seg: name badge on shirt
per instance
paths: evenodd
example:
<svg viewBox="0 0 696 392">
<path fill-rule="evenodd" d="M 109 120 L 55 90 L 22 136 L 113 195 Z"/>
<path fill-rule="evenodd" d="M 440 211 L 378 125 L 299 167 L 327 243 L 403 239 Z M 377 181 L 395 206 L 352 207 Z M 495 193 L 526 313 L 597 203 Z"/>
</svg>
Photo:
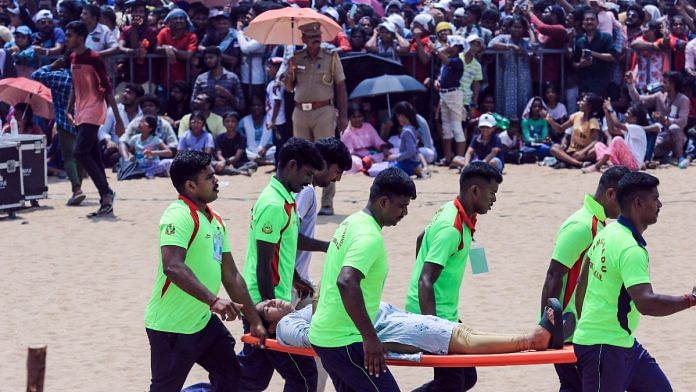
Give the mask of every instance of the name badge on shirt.
<svg viewBox="0 0 696 392">
<path fill-rule="evenodd" d="M 487 273 L 489 271 L 484 247 L 479 246 L 477 242 L 472 242 L 471 247 L 469 252 L 469 256 L 471 264 L 472 273 L 475 274 Z"/>
<path fill-rule="evenodd" d="M 218 263 L 221 263 L 222 259 L 222 235 L 219 231 L 214 234 L 213 240 L 213 244 L 214 258 Z"/>
<path fill-rule="evenodd" d="M 671 105 L 670 110 L 670 117 L 674 118 L 678 117 L 678 107 L 675 105 Z"/>
</svg>

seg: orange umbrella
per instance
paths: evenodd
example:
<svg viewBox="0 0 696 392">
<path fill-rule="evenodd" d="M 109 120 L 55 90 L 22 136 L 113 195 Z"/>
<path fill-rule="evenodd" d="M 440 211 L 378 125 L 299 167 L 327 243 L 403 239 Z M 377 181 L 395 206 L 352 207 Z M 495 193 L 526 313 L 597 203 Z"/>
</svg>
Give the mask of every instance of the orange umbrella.
<svg viewBox="0 0 696 392">
<path fill-rule="evenodd" d="M 310 23 L 316 22 L 321 25 L 322 41 L 332 41 L 342 29 L 339 25 L 330 18 L 321 14 L 310 8 L 296 8 L 288 7 L 280 9 L 266 11 L 253 19 L 245 33 L 248 37 L 252 38 L 261 43 L 271 45 L 302 45 L 300 26 Z"/>
<path fill-rule="evenodd" d="M 28 103 L 31 107 L 35 115 L 48 119 L 53 119 L 55 116 L 52 101 L 52 97 L 50 89 L 44 85 L 36 81 L 23 77 L 16 78 L 7 78 L 0 80 L 0 101 L 9 104 L 13 106 L 19 103 Z"/>
</svg>

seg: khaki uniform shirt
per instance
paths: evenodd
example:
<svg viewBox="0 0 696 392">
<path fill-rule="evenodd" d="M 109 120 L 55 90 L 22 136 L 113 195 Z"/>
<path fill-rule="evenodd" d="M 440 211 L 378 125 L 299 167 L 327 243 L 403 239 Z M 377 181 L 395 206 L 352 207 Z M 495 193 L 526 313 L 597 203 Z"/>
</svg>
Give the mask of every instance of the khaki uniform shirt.
<svg viewBox="0 0 696 392">
<path fill-rule="evenodd" d="M 299 103 L 318 102 L 334 99 L 334 83 L 344 81 L 345 77 L 340 59 L 337 54 L 321 49 L 316 59 L 312 59 L 306 50 L 297 51 L 293 58 L 297 66 L 296 73 L 295 101 Z M 332 58 L 336 58 L 335 59 L 332 73 Z"/>
</svg>

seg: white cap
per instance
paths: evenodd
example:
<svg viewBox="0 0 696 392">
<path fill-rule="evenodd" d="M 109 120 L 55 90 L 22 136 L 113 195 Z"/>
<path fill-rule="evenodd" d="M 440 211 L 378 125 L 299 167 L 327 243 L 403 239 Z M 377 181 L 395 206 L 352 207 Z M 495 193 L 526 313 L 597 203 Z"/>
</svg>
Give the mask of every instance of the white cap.
<svg viewBox="0 0 696 392">
<path fill-rule="evenodd" d="M 474 43 L 472 42 L 479 41 L 482 45 L 483 43 L 483 39 L 476 34 L 471 34 L 466 37 L 466 41 L 469 43 Z"/>
<path fill-rule="evenodd" d="M 328 7 L 325 11 L 324 13 L 328 15 L 334 19 L 336 21 L 340 20 L 339 19 L 339 14 L 336 9 L 332 7 Z"/>
<path fill-rule="evenodd" d="M 388 20 L 386 20 L 384 21 L 378 25 L 378 29 L 379 27 L 383 27 L 387 30 L 392 33 L 395 33 L 396 31 L 396 25 L 390 21 Z"/>
<path fill-rule="evenodd" d="M 459 17 L 464 16 L 465 12 L 465 9 L 462 7 L 458 8 L 454 11 L 454 16 L 458 16 Z"/>
<path fill-rule="evenodd" d="M 390 15 L 385 19 L 391 22 L 398 27 L 401 33 L 403 33 L 403 29 L 405 28 L 405 21 L 403 17 L 397 13 L 395 13 Z"/>
<path fill-rule="evenodd" d="M 439 1 L 433 5 L 433 8 L 437 8 L 442 9 L 446 11 L 449 11 L 449 8 L 450 0 L 441 0 Z"/>
<path fill-rule="evenodd" d="M 48 19 L 53 20 L 53 16 L 51 12 L 48 10 L 42 9 L 35 14 L 32 19 L 34 23 L 36 23 L 41 20 L 46 19 Z"/>
<path fill-rule="evenodd" d="M 468 51 L 468 44 L 465 40 L 461 35 L 448 35 L 447 38 L 447 43 L 450 47 L 458 45 L 462 46 L 462 49 L 467 49 Z"/>
<path fill-rule="evenodd" d="M 480 115 L 478 123 L 478 127 L 495 127 L 497 123 L 495 119 L 492 114 L 488 113 L 487 113 Z"/>
</svg>

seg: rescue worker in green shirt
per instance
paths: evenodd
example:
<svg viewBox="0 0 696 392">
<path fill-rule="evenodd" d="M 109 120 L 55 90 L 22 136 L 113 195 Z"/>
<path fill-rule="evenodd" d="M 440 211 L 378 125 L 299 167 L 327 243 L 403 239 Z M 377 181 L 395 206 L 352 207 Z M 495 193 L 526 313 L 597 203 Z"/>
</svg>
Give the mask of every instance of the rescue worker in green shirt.
<svg viewBox="0 0 696 392">
<path fill-rule="evenodd" d="M 294 194 L 300 192 L 302 188 L 312 183 L 315 172 L 323 169 L 324 163 L 322 155 L 313 143 L 303 139 L 293 137 L 286 142 L 279 152 L 276 174 L 271 177 L 270 184 L 262 191 L 253 207 L 249 235 L 246 259 L 243 272 L 244 278 L 249 288 L 249 293 L 254 304 L 267 300 L 277 299 L 290 302 L 292 298 L 292 289 L 295 288 L 301 296 L 312 296 L 313 290 L 311 283 L 304 281 L 295 270 L 295 264 L 298 247 L 299 220 L 297 215 Z M 316 390 L 317 382 L 317 371 L 314 358 L 260 349 L 249 344 L 245 344 L 238 357 L 242 370 L 240 389 L 244 391 L 262 391 L 266 389 L 272 377 L 274 370 L 278 371 L 285 380 L 284 392 L 297 391 L 312 392 Z M 244 332 L 248 334 L 250 326 L 244 322 Z M 299 243 L 300 250 L 312 250 Z"/>
<path fill-rule="evenodd" d="M 208 373 L 214 391 L 237 391 L 240 379 L 240 367 L 234 352 L 235 339 L 219 319 L 231 321 L 244 314 L 249 332 L 263 341 L 267 333 L 251 300 L 244 281 L 237 269 L 230 251 L 227 229 L 221 217 L 208 206 L 218 196 L 218 183 L 211 165 L 211 155 L 198 151 L 186 151 L 177 155 L 170 168 L 170 178 L 180 197 L 166 209 L 159 222 L 160 259 L 155 282 L 145 315 L 145 325 L 151 352 L 151 392 L 168 391 L 180 391 L 194 363 L 201 365 Z M 216 296 L 222 282 L 231 300 Z"/>
<path fill-rule="evenodd" d="M 438 316 L 453 322 L 459 322 L 458 310 L 460 290 L 478 215 L 488 213 L 496 199 L 496 193 L 503 178 L 498 170 L 483 162 L 473 162 L 462 171 L 459 181 L 460 193 L 454 200 L 446 203 L 435 213 L 431 222 L 417 239 L 417 259 L 411 278 L 405 306 L 406 310 L 413 313 Z M 476 368 L 434 368 L 434 380 L 420 387 L 417 391 L 467 391 L 475 385 L 477 379 Z"/>
<path fill-rule="evenodd" d="M 541 297 L 541 309 L 542 313 L 549 298 L 559 298 L 565 312 L 575 313 L 574 293 L 581 266 L 586 252 L 592 244 L 593 239 L 605 226 L 606 218 L 615 219 L 619 216 L 619 208 L 616 196 L 616 189 L 619 182 L 630 170 L 623 166 L 613 166 L 605 171 L 601 176 L 594 195 L 586 194 L 584 200 L 583 206 L 564 221 L 557 235 L 556 241 L 544 284 Z M 578 371 L 575 363 L 554 365 L 559 378 L 561 392 L 582 392 Z"/>
</svg>

